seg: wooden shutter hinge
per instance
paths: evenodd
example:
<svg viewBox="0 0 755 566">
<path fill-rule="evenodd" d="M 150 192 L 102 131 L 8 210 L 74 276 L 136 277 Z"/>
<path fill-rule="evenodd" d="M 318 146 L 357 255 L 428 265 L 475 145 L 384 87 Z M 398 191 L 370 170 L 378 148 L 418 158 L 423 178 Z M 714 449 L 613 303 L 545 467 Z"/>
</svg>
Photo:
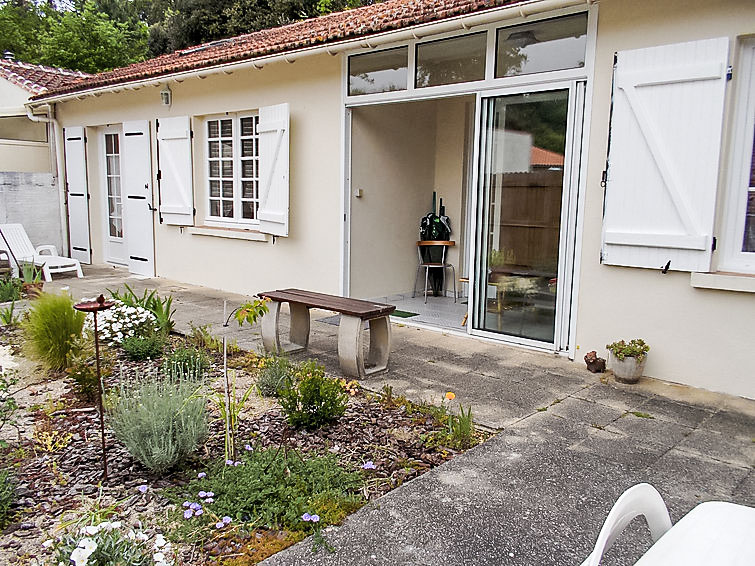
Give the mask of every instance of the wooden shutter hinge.
<svg viewBox="0 0 755 566">
<path fill-rule="evenodd" d="M 600 187 L 605 188 L 607 183 L 607 170 L 602 171 Z"/>
<path fill-rule="evenodd" d="M 716 251 L 717 247 L 717 239 L 714 235 L 714 237 L 712 237 L 711 251 L 713 252 Z"/>
<path fill-rule="evenodd" d="M 161 181 L 161 170 L 158 170 L 157 173 L 156 177 L 157 181 Z"/>
</svg>

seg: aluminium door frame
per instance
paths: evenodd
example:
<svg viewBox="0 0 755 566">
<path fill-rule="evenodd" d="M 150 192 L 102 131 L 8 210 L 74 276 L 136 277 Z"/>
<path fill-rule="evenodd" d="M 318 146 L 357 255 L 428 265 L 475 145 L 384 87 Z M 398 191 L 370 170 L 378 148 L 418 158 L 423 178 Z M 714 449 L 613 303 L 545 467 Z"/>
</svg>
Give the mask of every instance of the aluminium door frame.
<svg viewBox="0 0 755 566">
<path fill-rule="evenodd" d="M 582 168 L 584 132 L 587 126 L 584 119 L 584 80 L 574 79 L 533 85 L 512 86 L 476 93 L 475 136 L 472 195 L 472 239 L 468 265 L 469 289 L 467 334 L 537 349 L 569 354 L 572 358 L 574 337 L 571 324 L 575 308 L 574 273 L 578 266 L 576 239 L 579 225 L 577 204 L 580 196 L 580 179 L 584 177 L 580 172 Z M 474 328 L 476 321 L 477 288 L 479 231 L 481 224 L 480 215 L 484 213 L 480 208 L 481 150 L 490 148 L 483 146 L 483 100 L 506 96 L 564 90 L 568 91 L 567 133 L 559 241 L 558 278 L 567 280 L 567 285 L 557 285 L 556 316 L 553 343 L 545 342 Z M 582 107 L 577 109 L 578 102 Z M 575 146 L 577 138 L 580 142 Z"/>
</svg>

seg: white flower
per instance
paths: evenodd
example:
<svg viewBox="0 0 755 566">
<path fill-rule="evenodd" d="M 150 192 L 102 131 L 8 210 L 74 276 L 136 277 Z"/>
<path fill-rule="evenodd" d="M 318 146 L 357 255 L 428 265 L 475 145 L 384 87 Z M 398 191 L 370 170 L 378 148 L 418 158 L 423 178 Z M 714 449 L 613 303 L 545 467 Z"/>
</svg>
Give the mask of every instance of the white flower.
<svg viewBox="0 0 755 566">
<path fill-rule="evenodd" d="M 42 544 L 43 547 L 49 549 L 54 543 L 55 542 L 51 539 L 47 539 L 49 540 L 45 540 Z"/>
<path fill-rule="evenodd" d="M 142 532 L 140 532 L 136 534 L 136 539 L 141 542 L 147 541 L 149 537 L 144 533 Z"/>
<path fill-rule="evenodd" d="M 159 549 L 165 546 L 167 542 L 162 534 L 158 534 L 155 539 L 154 544 L 155 548 Z"/>
<path fill-rule="evenodd" d="M 79 543 L 78 547 L 86 550 L 89 554 L 93 553 L 96 549 L 98 545 L 93 539 L 87 537 L 83 537 Z"/>
<path fill-rule="evenodd" d="M 157 563 L 166 561 L 165 560 L 165 556 L 162 552 L 158 552 L 154 554 L 153 555 L 153 560 Z"/>
<path fill-rule="evenodd" d="M 71 553 L 70 560 L 73 561 L 75 566 L 86 566 L 88 561 L 89 554 L 82 548 L 77 548 Z"/>
</svg>

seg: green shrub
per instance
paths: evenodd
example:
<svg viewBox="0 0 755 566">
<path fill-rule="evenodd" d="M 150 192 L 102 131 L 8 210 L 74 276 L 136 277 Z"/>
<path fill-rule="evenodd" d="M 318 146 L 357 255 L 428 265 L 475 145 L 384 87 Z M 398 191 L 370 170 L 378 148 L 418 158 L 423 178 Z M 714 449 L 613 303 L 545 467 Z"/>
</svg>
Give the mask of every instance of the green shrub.
<svg viewBox="0 0 755 566">
<path fill-rule="evenodd" d="M 68 356 L 66 374 L 72 379 L 74 392 L 81 398 L 87 401 L 94 401 L 97 397 L 97 393 L 100 386 L 97 375 L 95 353 L 94 338 L 92 332 L 84 332 L 81 337 L 77 338 Z M 103 378 L 110 376 L 112 372 L 112 358 L 108 349 L 101 346 L 100 351 L 100 370 Z"/>
<path fill-rule="evenodd" d="M 359 494 L 364 483 L 361 474 L 342 469 L 333 455 L 304 458 L 290 453 L 286 456 L 275 447 L 263 450 L 247 451 L 234 466 L 224 462 L 209 468 L 206 476 L 173 491 L 171 496 L 178 505 L 185 501 L 203 507 L 203 513 L 198 517 L 186 511 L 192 507 L 180 507 L 186 522 L 216 522 L 211 517 L 231 517 L 234 522 L 253 523 L 257 526 L 303 530 L 309 526 L 300 519 L 303 513 L 319 514 L 322 524 L 340 523 L 347 514 L 362 506 L 363 499 Z M 211 492 L 211 501 L 207 501 L 206 493 Z"/>
<path fill-rule="evenodd" d="M 623 340 L 617 341 L 606 345 L 606 348 L 620 361 L 625 359 L 625 357 L 634 357 L 638 362 L 642 361 L 650 350 L 650 346 L 644 342 L 644 340 L 636 338 L 629 341 L 628 343 Z"/>
<path fill-rule="evenodd" d="M 170 379 L 187 379 L 195 381 L 202 381 L 208 368 L 210 363 L 209 356 L 203 351 L 193 347 L 179 347 L 165 357 L 162 368 L 164 375 Z"/>
<path fill-rule="evenodd" d="M 16 499 L 15 486 L 15 479 L 9 470 L 0 470 L 0 531 L 8 524 L 11 514 L 11 508 Z"/>
<path fill-rule="evenodd" d="M 207 435 L 206 399 L 201 393 L 201 385 L 188 380 L 162 380 L 154 378 L 141 380 L 137 379 L 129 386 L 122 384 L 113 401 L 109 414 L 110 426 L 117 438 L 124 444 L 131 455 L 152 471 L 162 473 L 174 466 L 201 445 Z"/>
<path fill-rule="evenodd" d="M 17 278 L 7 276 L 0 279 L 0 303 L 5 302 L 19 300 L 21 297 L 21 288 L 22 290 L 21 280 Z"/>
<path fill-rule="evenodd" d="M 65 368 L 72 349 L 81 335 L 85 317 L 83 313 L 75 310 L 70 296 L 66 294 L 60 295 L 47 293 L 43 293 L 32 302 L 28 317 L 22 324 L 27 341 L 26 343 L 29 354 L 51 370 L 60 370 Z"/>
<path fill-rule="evenodd" d="M 278 397 L 281 391 L 287 386 L 291 385 L 295 368 L 286 357 L 279 356 L 271 356 L 263 359 L 262 365 L 258 371 L 257 380 L 256 384 L 260 394 L 270 397 Z"/>
<path fill-rule="evenodd" d="M 222 338 L 215 337 L 209 330 L 209 325 L 196 326 L 190 322 L 191 332 L 187 337 L 187 340 L 196 347 L 223 354 L 223 343 Z M 226 351 L 228 355 L 238 354 L 241 350 L 235 339 L 231 340 L 226 340 Z"/>
<path fill-rule="evenodd" d="M 157 358 L 162 355 L 165 344 L 165 340 L 163 335 L 157 332 L 151 332 L 144 335 L 136 335 L 125 338 L 122 343 L 122 347 L 128 359 L 135 361 L 140 361 Z"/>
<path fill-rule="evenodd" d="M 343 387 L 338 381 L 325 376 L 324 368 L 311 360 L 300 364 L 295 373 L 296 381 L 283 388 L 280 392 L 280 403 L 288 419 L 289 424 L 294 427 L 304 427 L 310 429 L 314 429 L 339 419 L 344 413 L 347 406 L 348 396 L 345 392 Z"/>
</svg>

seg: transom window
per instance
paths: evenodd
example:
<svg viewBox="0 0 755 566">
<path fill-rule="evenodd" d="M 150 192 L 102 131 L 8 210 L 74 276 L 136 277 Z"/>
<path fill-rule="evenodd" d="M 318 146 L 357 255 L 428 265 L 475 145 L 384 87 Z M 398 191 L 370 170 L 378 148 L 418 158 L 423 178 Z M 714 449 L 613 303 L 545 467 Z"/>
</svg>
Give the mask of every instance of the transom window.
<svg viewBox="0 0 755 566">
<path fill-rule="evenodd" d="M 208 209 L 208 218 L 214 220 L 246 223 L 256 221 L 259 204 L 259 117 L 255 115 L 230 115 L 220 118 L 211 118 L 206 121 L 207 149 Z"/>
</svg>

